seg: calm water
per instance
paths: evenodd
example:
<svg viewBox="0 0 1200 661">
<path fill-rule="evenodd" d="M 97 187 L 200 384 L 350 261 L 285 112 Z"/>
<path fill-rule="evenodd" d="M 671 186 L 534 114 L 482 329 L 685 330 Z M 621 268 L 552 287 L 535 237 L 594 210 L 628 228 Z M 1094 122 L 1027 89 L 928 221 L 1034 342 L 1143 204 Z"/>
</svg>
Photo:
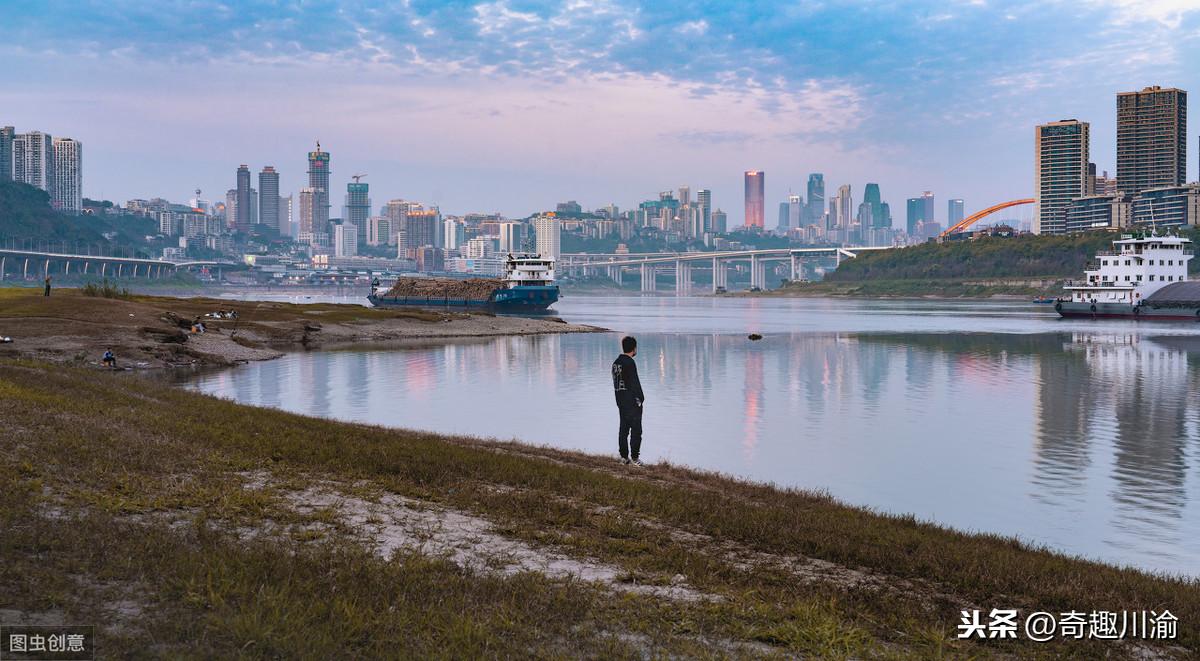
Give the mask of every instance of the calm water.
<svg viewBox="0 0 1200 661">
<path fill-rule="evenodd" d="M 827 490 L 844 501 L 970 529 L 1002 533 L 1084 556 L 1171 572 L 1200 575 L 1200 325 L 1062 321 L 1046 306 L 1017 303 L 567 297 L 556 306 L 563 317 L 639 335 L 639 370 L 647 395 L 643 455 L 788 486 Z M 188 387 L 244 402 L 339 419 L 505 438 L 615 455 L 616 413 L 607 369 L 617 352 L 617 334 L 492 339 L 404 349 L 307 353 L 195 377 Z M 752 330 L 767 336 L 758 343 L 745 339 Z"/>
</svg>

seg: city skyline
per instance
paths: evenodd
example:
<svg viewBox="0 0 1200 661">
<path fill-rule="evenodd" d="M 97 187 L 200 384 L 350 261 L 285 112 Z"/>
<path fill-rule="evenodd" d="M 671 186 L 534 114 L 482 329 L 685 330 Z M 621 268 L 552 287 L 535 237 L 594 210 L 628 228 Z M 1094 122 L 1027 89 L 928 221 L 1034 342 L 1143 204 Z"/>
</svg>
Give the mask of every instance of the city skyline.
<svg viewBox="0 0 1200 661">
<path fill-rule="evenodd" d="M 141 13 L 120 3 L 21 7 L 10 15 L 18 37 L 0 45 L 15 77 L 4 98 L 5 125 L 81 137 L 89 146 L 84 195 L 117 200 L 156 196 L 182 200 L 197 187 L 213 200 L 230 187 L 228 169 L 242 162 L 274 164 L 281 174 L 281 191 L 298 192 L 305 180 L 298 152 L 319 138 L 337 155 L 330 188 L 340 191 L 355 172 L 371 172 L 377 198 L 423 199 L 452 213 L 489 210 L 522 217 L 562 199 L 578 199 L 585 207 L 635 203 L 662 187 L 691 182 L 713 190 L 714 205 L 733 211 L 730 226 L 742 225 L 739 172 L 753 168 L 772 173 L 765 194 L 768 206 L 803 192 L 808 172 L 823 172 L 831 186 L 877 182 L 894 204 L 925 190 L 967 201 L 967 209 L 1031 194 L 1028 127 L 1069 116 L 1091 123 L 1096 165 L 1115 172 L 1114 94 L 1156 85 L 1195 90 L 1198 74 L 1183 65 L 1196 55 L 1200 11 L 1172 2 L 1004 3 L 903 3 L 890 7 L 762 5 L 747 9 L 710 7 L 682 13 L 674 6 L 595 1 L 565 3 L 482 3 L 450 9 L 366 4 L 353 12 L 336 5 L 299 9 L 244 2 L 237 10 L 206 1 Z M 972 61 L 993 61 L 985 75 L 959 57 L 968 50 Z M 654 159 L 628 159 L 632 149 L 654 151 Z M 1196 158 L 1189 158 L 1187 180 L 1196 180 Z M 161 26 L 194 25 L 181 36 Z M 862 41 L 864 29 L 879 38 Z"/>
</svg>

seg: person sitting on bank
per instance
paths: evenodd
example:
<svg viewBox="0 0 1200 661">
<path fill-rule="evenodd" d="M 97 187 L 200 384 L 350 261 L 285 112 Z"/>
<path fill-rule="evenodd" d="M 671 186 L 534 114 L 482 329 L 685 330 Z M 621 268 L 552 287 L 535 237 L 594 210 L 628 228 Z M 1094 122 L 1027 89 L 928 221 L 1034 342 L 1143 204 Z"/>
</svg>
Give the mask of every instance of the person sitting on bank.
<svg viewBox="0 0 1200 661">
<path fill-rule="evenodd" d="M 102 364 L 107 367 L 114 369 L 116 368 L 116 361 L 114 353 L 110 349 L 106 349 L 103 355 Z"/>
</svg>

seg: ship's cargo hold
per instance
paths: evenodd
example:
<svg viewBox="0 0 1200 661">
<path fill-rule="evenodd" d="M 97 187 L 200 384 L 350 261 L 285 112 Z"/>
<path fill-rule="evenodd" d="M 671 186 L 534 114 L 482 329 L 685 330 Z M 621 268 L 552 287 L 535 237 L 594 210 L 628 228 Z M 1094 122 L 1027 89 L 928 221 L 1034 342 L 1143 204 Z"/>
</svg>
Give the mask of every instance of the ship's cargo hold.
<svg viewBox="0 0 1200 661">
<path fill-rule="evenodd" d="M 496 289 L 505 286 L 501 279 L 483 278 L 475 278 L 462 280 L 450 278 L 400 278 L 383 296 L 390 298 L 435 298 L 474 299 L 487 300 Z"/>
</svg>

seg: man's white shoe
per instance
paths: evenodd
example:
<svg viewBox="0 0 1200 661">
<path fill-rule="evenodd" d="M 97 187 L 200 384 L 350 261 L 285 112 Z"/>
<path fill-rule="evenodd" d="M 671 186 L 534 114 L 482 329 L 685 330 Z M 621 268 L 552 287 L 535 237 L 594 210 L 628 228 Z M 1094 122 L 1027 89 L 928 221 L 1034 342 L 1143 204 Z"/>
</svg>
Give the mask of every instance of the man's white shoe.
<svg viewBox="0 0 1200 661">
<path fill-rule="evenodd" d="M 626 463 L 630 463 L 635 466 L 640 467 L 644 466 L 644 465 L 640 460 L 636 459 Z"/>
</svg>

